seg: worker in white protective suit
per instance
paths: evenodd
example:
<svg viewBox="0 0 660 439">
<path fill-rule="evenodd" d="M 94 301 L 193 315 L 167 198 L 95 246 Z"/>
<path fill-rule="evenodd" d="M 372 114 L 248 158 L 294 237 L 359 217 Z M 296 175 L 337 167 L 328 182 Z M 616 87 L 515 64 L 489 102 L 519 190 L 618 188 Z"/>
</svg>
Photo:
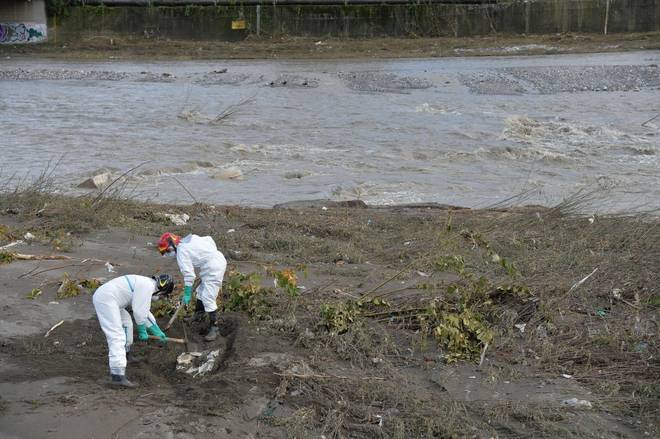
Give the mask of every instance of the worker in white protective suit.
<svg viewBox="0 0 660 439">
<path fill-rule="evenodd" d="M 214 241 L 210 236 L 201 237 L 193 234 L 188 235 L 183 238 L 171 233 L 164 233 L 159 240 L 158 249 L 162 255 L 176 258 L 180 270 L 184 279 L 184 294 L 182 300 L 186 306 L 191 301 L 193 284 L 196 278 L 195 268 L 199 270 L 200 284 L 197 290 L 197 299 L 194 319 L 201 320 L 206 312 L 209 317 L 209 326 L 205 336 L 205 341 L 215 341 L 220 333 L 217 324 L 217 298 L 222 287 L 222 283 L 227 264 L 226 260 L 222 253 L 218 250 Z"/>
<path fill-rule="evenodd" d="M 136 387 L 136 385 L 128 380 L 125 373 L 128 358 L 130 362 L 136 361 L 130 350 L 133 342 L 133 326 L 131 317 L 126 309 L 129 305 L 132 309 L 139 340 L 144 341 L 148 340 L 148 333 L 158 337 L 163 342 L 167 342 L 167 337 L 159 327 L 150 309 L 152 301 L 158 300 L 162 296 L 168 295 L 173 292 L 174 284 L 172 278 L 166 274 L 162 274 L 152 277 L 148 277 L 137 275 L 126 275 L 112 279 L 98 288 L 93 295 L 93 302 L 98 318 L 101 327 L 106 336 L 109 352 L 109 364 L 111 376 L 111 384 L 126 387 Z"/>
</svg>

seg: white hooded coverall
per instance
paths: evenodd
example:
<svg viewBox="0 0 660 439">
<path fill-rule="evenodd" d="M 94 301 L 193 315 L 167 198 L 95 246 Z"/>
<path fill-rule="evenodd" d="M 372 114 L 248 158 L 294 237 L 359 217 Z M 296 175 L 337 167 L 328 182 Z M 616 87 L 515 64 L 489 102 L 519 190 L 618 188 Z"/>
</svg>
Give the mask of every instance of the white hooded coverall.
<svg viewBox="0 0 660 439">
<path fill-rule="evenodd" d="M 225 258 L 222 253 L 218 251 L 215 243 L 212 238 L 208 236 L 202 237 L 192 234 L 183 238 L 177 246 L 176 251 L 177 262 L 180 270 L 184 278 L 184 285 L 188 286 L 192 286 L 196 277 L 195 268 L 198 268 L 201 282 L 197 290 L 197 298 L 203 302 L 205 312 L 212 312 L 217 310 L 217 305 L 216 300 L 221 287 L 227 263 Z"/>
<path fill-rule="evenodd" d="M 152 296 L 156 289 L 156 282 L 151 278 L 138 275 L 125 275 L 111 280 L 99 287 L 93 295 L 93 302 L 98 318 L 101 327 L 106 336 L 109 352 L 109 366 L 112 375 L 125 375 L 126 361 L 126 354 L 133 342 L 133 327 L 131 317 L 126 308 L 131 305 L 133 312 L 133 316 L 137 324 L 149 327 L 156 323 L 156 320 L 150 311 Z"/>
</svg>

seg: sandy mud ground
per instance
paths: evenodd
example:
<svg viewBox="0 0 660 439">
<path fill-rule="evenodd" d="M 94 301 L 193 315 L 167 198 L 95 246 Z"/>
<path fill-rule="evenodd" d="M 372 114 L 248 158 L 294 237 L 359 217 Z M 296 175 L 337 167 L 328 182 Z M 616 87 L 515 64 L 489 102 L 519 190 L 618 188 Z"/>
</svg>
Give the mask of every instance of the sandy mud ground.
<svg viewBox="0 0 660 439">
<path fill-rule="evenodd" d="M 588 34 L 566 34 L 511 36 L 494 36 L 463 38 L 383 38 L 361 39 L 317 39 L 288 37 L 268 39 L 249 38 L 240 42 L 150 40 L 111 36 L 100 36 L 69 42 L 50 42 L 46 44 L 34 45 L 0 46 L 0 57 L 29 56 L 75 59 L 133 59 L 137 58 L 156 59 L 309 59 L 370 58 L 407 58 L 457 56 L 529 55 L 567 53 L 585 53 L 650 49 L 660 49 L 660 33 L 600 35 Z"/>
<path fill-rule="evenodd" d="M 21 240 L 25 242 L 1 250 L 2 312 L 0 323 L 0 436 L 11 438 L 193 438 L 550 437 L 631 438 L 658 436 L 658 253 L 660 233 L 658 217 L 588 217 L 574 214 L 589 195 L 576 196 L 554 208 L 534 207 L 480 211 L 437 205 L 376 208 L 359 203 L 307 202 L 262 209 L 200 205 L 175 208 L 104 198 L 61 198 L 36 185 L 27 191 L 0 196 L 2 246 Z M 61 284 L 68 278 L 81 282 L 129 273 L 177 272 L 173 262 L 158 257 L 153 242 L 163 230 L 213 236 L 230 263 L 222 298 L 221 338 L 211 346 L 202 341 L 198 325 L 185 326 L 190 342 L 221 351 L 214 371 L 198 378 L 175 371 L 177 357 L 185 348 L 177 344 L 135 343 L 142 362 L 128 367 L 127 375 L 141 387 L 122 391 L 108 387 L 106 343 L 94 315 L 88 288 L 63 298 Z M 187 225 L 173 227 L 163 213 L 190 214 Z M 58 260 L 20 260 L 17 255 L 66 255 Z M 168 335 L 183 338 L 184 322 L 176 322 Z M 158 304 L 163 326 L 173 304 Z M 63 320 L 63 324 L 44 337 L 49 328 Z"/>
</svg>

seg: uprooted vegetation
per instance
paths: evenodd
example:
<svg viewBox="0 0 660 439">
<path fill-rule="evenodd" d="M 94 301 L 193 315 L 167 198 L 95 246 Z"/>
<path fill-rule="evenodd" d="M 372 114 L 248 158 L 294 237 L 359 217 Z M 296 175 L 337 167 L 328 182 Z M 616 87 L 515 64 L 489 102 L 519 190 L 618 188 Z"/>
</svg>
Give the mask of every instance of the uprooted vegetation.
<svg viewBox="0 0 660 439">
<path fill-rule="evenodd" d="M 64 273 L 60 281 L 55 297 L 58 299 L 62 299 L 75 297 L 83 293 L 92 294 L 103 282 L 99 279 L 94 278 L 88 279 L 80 279 L 72 278 L 68 273 Z"/>
<path fill-rule="evenodd" d="M 502 319 L 503 304 L 516 314 L 516 320 L 524 320 L 535 308 L 536 300 L 527 287 L 510 283 L 500 283 L 491 276 L 477 275 L 467 266 L 463 256 L 456 254 L 446 254 L 446 250 L 461 251 L 457 243 L 461 237 L 488 262 L 501 266 L 512 283 L 518 275 L 513 264 L 493 251 L 491 246 L 479 235 L 465 229 L 455 234 L 449 223 L 443 232 L 439 234 L 437 253 L 433 250 L 406 266 L 409 270 L 415 263 L 419 266 L 433 264 L 433 270 L 442 273 L 451 273 L 457 276 L 455 280 L 446 280 L 437 284 L 423 283 L 407 288 L 409 294 L 399 291 L 381 293 L 376 290 L 385 286 L 387 282 L 364 294 L 357 300 L 346 300 L 333 304 L 322 304 L 321 311 L 324 325 L 331 333 L 340 334 L 347 331 L 351 325 L 360 318 L 368 318 L 392 324 L 418 332 L 424 343 L 427 336 L 432 336 L 442 346 L 447 363 L 459 360 L 473 360 L 484 354 L 495 334 L 494 328 Z M 414 290 L 421 291 L 410 294 Z"/>
<path fill-rule="evenodd" d="M 194 407 L 218 413 L 217 396 L 246 393 L 257 382 L 274 405 L 288 410 L 265 410 L 259 420 L 273 427 L 285 429 L 290 437 L 573 437 L 627 436 L 631 434 L 600 423 L 608 412 L 617 413 L 635 434 L 658 433 L 652 426 L 659 413 L 657 321 L 660 248 L 660 223 L 655 216 L 584 216 L 571 200 L 555 208 L 532 207 L 477 211 L 429 207 L 356 208 L 338 207 L 269 210 L 195 205 L 177 208 L 191 216 L 189 224 L 177 230 L 212 235 L 230 262 L 219 305 L 224 315 L 245 319 L 235 346 L 244 361 L 280 346 L 288 360 L 264 370 L 240 363 L 207 380 L 228 385 L 236 392 L 205 393 L 186 382 L 185 398 L 194 392 Z M 120 216 L 114 211 L 94 227 L 123 224 L 157 235 L 164 227 L 148 208 L 128 203 Z M 568 407 L 559 400 L 528 400 L 538 386 L 557 379 L 575 384 L 562 396 L 588 399 L 595 408 L 590 411 Z M 67 209 L 52 212 L 46 224 L 36 209 L 18 214 L 51 228 L 69 222 Z M 503 393 L 507 384 L 538 379 L 524 395 Z M 466 394 L 473 375 L 486 380 L 487 396 Z M 177 305 L 174 298 L 157 315 L 169 317 Z M 159 374 L 166 372 L 169 363 L 157 361 Z M 471 370 L 452 381 L 451 374 Z"/>
</svg>

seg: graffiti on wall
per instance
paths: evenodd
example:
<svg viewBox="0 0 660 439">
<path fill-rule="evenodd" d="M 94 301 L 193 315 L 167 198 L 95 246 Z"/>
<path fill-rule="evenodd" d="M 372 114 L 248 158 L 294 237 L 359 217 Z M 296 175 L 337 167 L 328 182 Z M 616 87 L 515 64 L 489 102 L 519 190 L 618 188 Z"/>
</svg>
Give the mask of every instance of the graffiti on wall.
<svg viewBox="0 0 660 439">
<path fill-rule="evenodd" d="M 44 23 L 0 23 L 0 44 L 9 44 L 34 43 L 46 41 L 47 33 L 47 25 Z"/>
</svg>

